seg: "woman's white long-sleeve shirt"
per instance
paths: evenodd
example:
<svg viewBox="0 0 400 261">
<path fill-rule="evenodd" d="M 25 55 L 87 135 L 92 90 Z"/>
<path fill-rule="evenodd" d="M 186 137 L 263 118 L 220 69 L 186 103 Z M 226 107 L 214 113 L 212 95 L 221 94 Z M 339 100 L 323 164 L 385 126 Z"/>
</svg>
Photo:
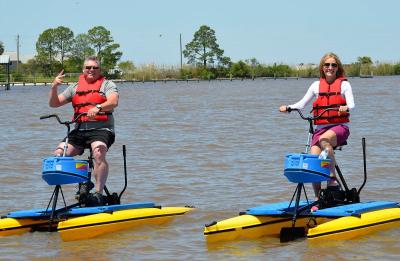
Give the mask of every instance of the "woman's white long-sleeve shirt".
<svg viewBox="0 0 400 261">
<path fill-rule="evenodd" d="M 318 80 L 311 84 L 311 85 L 302 99 L 296 103 L 288 106 L 291 108 L 298 109 L 302 109 L 313 100 L 317 98 L 319 93 L 319 85 L 320 81 Z M 353 110 L 355 106 L 353 94 L 351 84 L 347 81 L 342 81 L 341 84 L 341 95 L 345 98 L 347 106 L 348 106 L 349 110 Z M 318 125 L 317 128 L 325 127 L 330 125 L 332 124 L 329 124 L 325 125 Z"/>
</svg>

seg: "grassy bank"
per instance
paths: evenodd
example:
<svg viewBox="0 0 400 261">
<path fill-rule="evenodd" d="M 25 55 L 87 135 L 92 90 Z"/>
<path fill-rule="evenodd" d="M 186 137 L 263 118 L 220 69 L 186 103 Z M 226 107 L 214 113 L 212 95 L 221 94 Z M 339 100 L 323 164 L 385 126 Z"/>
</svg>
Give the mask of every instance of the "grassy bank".
<svg viewBox="0 0 400 261">
<path fill-rule="evenodd" d="M 128 71 L 118 71 L 112 74 L 103 72 L 109 78 L 124 81 L 146 81 L 169 80 L 184 80 L 199 79 L 206 80 L 222 78 L 235 79 L 233 78 L 248 79 L 257 78 L 261 77 L 276 78 L 294 77 L 309 78 L 319 77 L 319 71 L 317 65 L 312 65 L 290 66 L 282 64 L 265 65 L 259 64 L 251 65 L 244 62 L 239 62 L 228 68 L 207 68 L 185 65 L 182 69 L 177 66 L 160 66 L 153 64 L 142 65 L 135 67 Z M 348 77 L 355 77 L 369 75 L 377 76 L 400 75 L 400 64 L 378 63 L 371 65 L 362 65 L 358 63 L 344 65 Z M 21 83 L 51 83 L 55 78 L 39 74 L 19 73 L 13 72 L 10 75 L 10 82 Z M 76 82 L 80 73 L 66 73 L 65 82 Z M 0 73 L 0 83 L 4 83 L 8 80 L 6 74 Z"/>
</svg>

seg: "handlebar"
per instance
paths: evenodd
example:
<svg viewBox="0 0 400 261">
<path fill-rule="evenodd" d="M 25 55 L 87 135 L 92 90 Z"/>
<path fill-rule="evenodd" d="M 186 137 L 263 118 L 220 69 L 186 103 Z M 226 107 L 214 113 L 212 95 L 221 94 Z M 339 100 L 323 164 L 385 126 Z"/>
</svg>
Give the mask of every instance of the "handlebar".
<svg viewBox="0 0 400 261">
<path fill-rule="evenodd" d="M 40 116 L 40 120 L 51 118 L 56 118 L 56 119 L 58 122 L 59 123 L 66 126 L 67 130 L 67 134 L 65 139 L 63 151 L 63 155 L 61 156 L 65 157 L 67 154 L 68 142 L 70 130 L 70 125 L 78 121 L 81 116 L 86 115 L 88 114 L 86 112 L 78 114 L 72 121 L 61 121 L 60 117 L 56 114 L 53 114 Z"/>
<path fill-rule="evenodd" d="M 338 111 L 338 109 L 336 108 L 328 108 L 324 110 L 319 114 L 318 115 L 313 117 L 309 116 L 310 117 L 305 117 L 300 109 L 298 109 L 287 107 L 287 111 L 290 113 L 292 111 L 297 111 L 302 119 L 310 121 L 318 119 L 325 113 L 328 111 Z"/>
<path fill-rule="evenodd" d="M 53 114 L 40 116 L 40 120 L 51 118 L 55 117 L 57 121 L 61 124 L 65 125 L 69 125 L 74 123 L 78 121 L 80 117 L 81 117 L 87 114 L 88 113 L 84 112 L 79 114 L 71 121 L 61 121 L 60 117 L 56 114 Z"/>
</svg>

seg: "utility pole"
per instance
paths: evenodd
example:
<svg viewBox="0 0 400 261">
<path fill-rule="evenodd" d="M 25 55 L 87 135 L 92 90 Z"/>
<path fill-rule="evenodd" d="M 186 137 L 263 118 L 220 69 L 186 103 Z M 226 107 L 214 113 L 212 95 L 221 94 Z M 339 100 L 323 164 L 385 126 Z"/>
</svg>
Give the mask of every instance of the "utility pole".
<svg viewBox="0 0 400 261">
<path fill-rule="evenodd" d="M 16 40 L 17 44 L 17 57 L 16 70 L 18 74 L 19 71 L 19 46 L 20 48 L 19 39 L 20 38 L 18 33 Z"/>
<path fill-rule="evenodd" d="M 183 67 L 182 62 L 182 41 L 181 32 L 180 34 L 180 62 L 181 74 L 182 72 Z"/>
</svg>

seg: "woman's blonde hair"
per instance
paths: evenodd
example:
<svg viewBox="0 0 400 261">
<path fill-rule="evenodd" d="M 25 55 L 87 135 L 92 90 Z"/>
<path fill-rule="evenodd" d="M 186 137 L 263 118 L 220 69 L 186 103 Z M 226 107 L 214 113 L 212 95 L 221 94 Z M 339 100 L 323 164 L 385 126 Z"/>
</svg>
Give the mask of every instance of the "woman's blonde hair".
<svg viewBox="0 0 400 261">
<path fill-rule="evenodd" d="M 321 58 L 321 60 L 319 66 L 320 76 L 321 78 L 325 78 L 325 74 L 323 70 L 324 65 L 326 60 L 329 58 L 334 58 L 338 66 L 337 69 L 336 76 L 339 77 L 345 76 L 345 74 L 342 63 L 337 55 L 331 52 L 327 53 Z"/>
</svg>

